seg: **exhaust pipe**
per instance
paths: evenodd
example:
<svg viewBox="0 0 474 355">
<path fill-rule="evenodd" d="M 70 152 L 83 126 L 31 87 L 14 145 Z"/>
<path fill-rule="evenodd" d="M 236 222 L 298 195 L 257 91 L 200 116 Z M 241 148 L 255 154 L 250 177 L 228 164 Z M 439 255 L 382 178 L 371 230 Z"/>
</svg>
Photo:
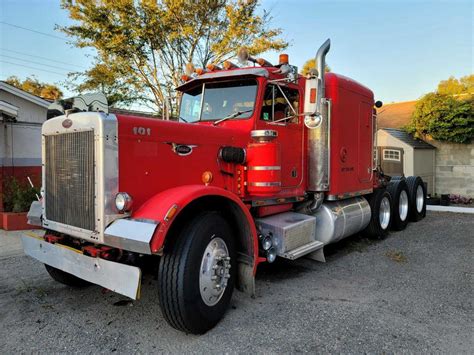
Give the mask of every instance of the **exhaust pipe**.
<svg viewBox="0 0 474 355">
<path fill-rule="evenodd" d="M 327 39 L 321 46 L 318 50 L 316 55 L 315 60 L 317 64 L 318 76 L 318 82 L 317 97 L 315 114 L 321 117 L 321 102 L 325 95 L 325 60 L 326 56 L 330 49 L 330 39 Z"/>
</svg>

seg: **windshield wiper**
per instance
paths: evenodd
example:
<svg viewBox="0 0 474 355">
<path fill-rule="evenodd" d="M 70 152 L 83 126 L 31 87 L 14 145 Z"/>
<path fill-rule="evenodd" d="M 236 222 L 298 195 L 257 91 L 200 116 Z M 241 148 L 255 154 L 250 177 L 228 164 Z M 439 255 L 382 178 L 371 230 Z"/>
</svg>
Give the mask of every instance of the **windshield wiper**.
<svg viewBox="0 0 474 355">
<path fill-rule="evenodd" d="M 179 119 L 184 121 L 185 123 L 189 123 L 187 120 L 180 116 L 179 115 Z"/>
<path fill-rule="evenodd" d="M 248 109 L 250 110 L 238 111 L 223 118 L 214 122 L 213 125 L 215 126 L 220 123 L 230 119 L 235 118 L 245 113 L 251 112 L 254 110 L 252 109 Z"/>
</svg>

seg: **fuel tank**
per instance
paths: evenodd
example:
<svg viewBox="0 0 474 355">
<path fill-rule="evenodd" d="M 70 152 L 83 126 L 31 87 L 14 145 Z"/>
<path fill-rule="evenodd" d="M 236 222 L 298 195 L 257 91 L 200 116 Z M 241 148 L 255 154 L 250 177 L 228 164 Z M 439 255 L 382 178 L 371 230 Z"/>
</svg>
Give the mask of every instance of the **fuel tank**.
<svg viewBox="0 0 474 355">
<path fill-rule="evenodd" d="M 364 229 L 369 224 L 371 216 L 371 211 L 368 201 L 363 197 L 357 197 L 338 201 L 325 201 L 318 210 L 312 215 L 316 217 L 317 224 L 316 233 L 316 240 L 323 242 L 325 244 L 334 243 L 346 237 L 354 234 Z"/>
</svg>

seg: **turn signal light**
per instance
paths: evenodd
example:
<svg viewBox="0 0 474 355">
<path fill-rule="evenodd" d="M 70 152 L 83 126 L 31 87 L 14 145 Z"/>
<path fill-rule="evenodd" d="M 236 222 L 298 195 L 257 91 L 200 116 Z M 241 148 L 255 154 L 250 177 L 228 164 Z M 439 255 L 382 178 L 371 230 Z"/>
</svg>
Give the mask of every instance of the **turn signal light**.
<svg viewBox="0 0 474 355">
<path fill-rule="evenodd" d="M 170 221 L 175 215 L 178 209 L 178 205 L 175 204 L 170 207 L 170 208 L 167 212 L 164 218 L 165 221 Z"/>
<path fill-rule="evenodd" d="M 209 171 L 205 171 L 202 175 L 202 179 L 203 183 L 207 185 L 212 182 L 213 178 L 213 176 L 211 172 Z"/>
</svg>

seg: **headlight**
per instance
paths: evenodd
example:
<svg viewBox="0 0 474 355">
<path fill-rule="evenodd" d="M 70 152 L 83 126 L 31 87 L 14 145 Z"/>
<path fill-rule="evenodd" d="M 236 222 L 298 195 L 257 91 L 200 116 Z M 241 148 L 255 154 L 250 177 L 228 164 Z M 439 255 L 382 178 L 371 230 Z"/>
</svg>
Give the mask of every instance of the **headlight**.
<svg viewBox="0 0 474 355">
<path fill-rule="evenodd" d="M 277 254 L 276 249 L 273 247 L 271 247 L 266 253 L 267 262 L 270 263 L 274 262 L 276 260 Z"/>
<path fill-rule="evenodd" d="M 263 250 L 265 251 L 269 250 L 272 246 L 272 238 L 270 236 L 266 236 L 264 237 L 263 237 L 261 242 Z"/>
<path fill-rule="evenodd" d="M 129 211 L 132 205 L 132 198 L 127 193 L 123 192 L 119 192 L 116 196 L 115 200 L 115 204 L 118 211 L 123 212 Z"/>
</svg>

